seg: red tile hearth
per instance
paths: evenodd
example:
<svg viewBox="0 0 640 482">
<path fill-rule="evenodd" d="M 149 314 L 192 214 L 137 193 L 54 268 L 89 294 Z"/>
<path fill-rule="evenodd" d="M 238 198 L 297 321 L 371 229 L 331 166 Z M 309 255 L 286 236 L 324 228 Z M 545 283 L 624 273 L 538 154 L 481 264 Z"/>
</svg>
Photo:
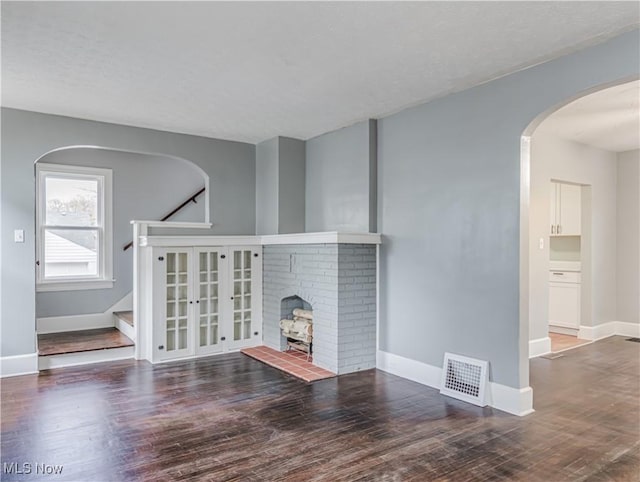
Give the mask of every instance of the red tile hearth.
<svg viewBox="0 0 640 482">
<path fill-rule="evenodd" d="M 307 355 L 301 352 L 292 351 L 288 352 L 281 352 L 265 346 L 259 346 L 240 350 L 242 353 L 268 365 L 308 382 L 320 380 L 335 377 L 336 374 L 316 366 L 306 360 Z"/>
</svg>

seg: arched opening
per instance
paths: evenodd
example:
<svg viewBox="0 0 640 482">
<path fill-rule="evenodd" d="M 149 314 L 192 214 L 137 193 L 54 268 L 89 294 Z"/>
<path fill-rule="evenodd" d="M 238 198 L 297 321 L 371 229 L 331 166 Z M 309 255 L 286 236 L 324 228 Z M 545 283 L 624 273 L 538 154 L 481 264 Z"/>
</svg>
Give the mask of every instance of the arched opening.
<svg viewBox="0 0 640 482">
<path fill-rule="evenodd" d="M 199 166 L 188 160 L 176 156 L 95 146 L 75 145 L 53 149 L 38 157 L 34 163 L 36 178 L 36 291 L 35 300 L 37 333 L 41 334 L 114 327 L 113 312 L 129 312 L 133 310 L 134 263 L 131 249 L 127 248 L 132 239 L 131 220 L 159 220 L 168 213 L 173 213 L 169 221 L 207 223 L 209 219 L 209 177 Z"/>
<path fill-rule="evenodd" d="M 624 143 L 612 132 L 619 131 L 626 111 L 627 119 L 638 119 L 638 79 L 624 79 L 588 90 L 559 104 L 537 116 L 523 132 L 521 139 L 520 273 L 520 349 L 527 354 L 524 369 L 528 371 L 528 359 L 540 356 L 549 356 L 587 342 L 618 333 L 615 307 L 616 252 L 616 205 L 621 204 L 617 193 L 616 168 L 620 153 L 632 145 L 637 151 L 638 129 L 631 126 L 627 131 L 635 144 Z M 613 301 L 602 301 L 608 286 L 613 291 Z M 608 139 L 596 135 L 599 130 L 610 134 Z M 631 96 L 631 102 L 620 100 L 625 93 Z M 577 341 L 565 339 L 561 337 L 574 337 Z M 629 108 L 636 110 L 628 116 Z"/>
</svg>

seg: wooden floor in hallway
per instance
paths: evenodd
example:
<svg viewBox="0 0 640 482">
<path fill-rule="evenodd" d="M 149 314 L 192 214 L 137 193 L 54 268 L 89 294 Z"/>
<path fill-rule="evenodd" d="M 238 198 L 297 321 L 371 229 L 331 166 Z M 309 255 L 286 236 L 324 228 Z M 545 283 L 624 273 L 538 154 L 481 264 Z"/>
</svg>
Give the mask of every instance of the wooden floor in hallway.
<svg viewBox="0 0 640 482">
<path fill-rule="evenodd" d="M 1 380 L 2 480 L 111 481 L 392 481 L 476 481 L 492 480 L 557 482 L 566 481 L 637 481 L 640 467 L 640 364 L 640 345 L 614 336 L 567 352 L 560 359 L 531 359 L 531 376 L 536 412 L 522 419 L 490 408 L 480 408 L 439 395 L 438 391 L 381 371 L 373 370 L 307 383 L 238 353 L 155 366 L 144 362 L 124 361 L 53 370 L 36 375 Z M 23 469 L 25 463 L 63 466 L 61 474 L 55 475 L 29 474 L 15 474 L 15 468 Z"/>
<path fill-rule="evenodd" d="M 553 333 L 549 332 L 549 337 L 551 341 L 551 352 L 554 353 L 563 352 L 563 351 L 587 344 L 592 343 L 592 341 L 579 338 L 575 336 Z"/>
</svg>

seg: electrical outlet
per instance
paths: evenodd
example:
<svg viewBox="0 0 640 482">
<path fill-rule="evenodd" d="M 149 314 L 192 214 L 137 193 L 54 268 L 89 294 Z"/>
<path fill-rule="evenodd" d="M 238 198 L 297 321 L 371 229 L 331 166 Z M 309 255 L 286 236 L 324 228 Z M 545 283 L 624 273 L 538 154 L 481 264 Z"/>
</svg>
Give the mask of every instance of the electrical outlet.
<svg viewBox="0 0 640 482">
<path fill-rule="evenodd" d="M 539 249 L 542 250 L 544 249 L 544 238 L 540 238 L 539 241 Z"/>
<path fill-rule="evenodd" d="M 18 230 L 14 230 L 14 242 L 19 243 L 24 243 L 24 230 L 20 229 L 16 229 Z"/>
</svg>

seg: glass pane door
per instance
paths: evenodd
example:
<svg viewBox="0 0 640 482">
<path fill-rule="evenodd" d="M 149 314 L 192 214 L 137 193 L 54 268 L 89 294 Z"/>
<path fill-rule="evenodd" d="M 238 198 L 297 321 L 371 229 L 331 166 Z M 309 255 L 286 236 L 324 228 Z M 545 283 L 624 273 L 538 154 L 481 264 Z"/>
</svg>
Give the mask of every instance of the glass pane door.
<svg viewBox="0 0 640 482">
<path fill-rule="evenodd" d="M 236 342 L 250 339 L 252 335 L 251 329 L 252 299 L 252 251 L 249 249 L 232 250 L 232 255 L 233 311 L 233 341 Z"/>
<path fill-rule="evenodd" d="M 187 354 L 190 349 L 189 336 L 190 336 L 189 317 L 189 252 L 171 252 L 167 251 L 164 258 L 166 264 L 165 277 L 165 287 L 166 291 L 165 308 L 164 346 L 165 358 Z"/>
<path fill-rule="evenodd" d="M 220 306 L 221 296 L 220 273 L 219 264 L 221 259 L 219 250 L 214 250 L 206 249 L 197 251 L 198 262 L 198 288 L 199 297 L 197 301 L 198 321 L 198 340 L 196 349 L 198 353 L 202 353 L 218 351 L 221 349 L 220 340 Z"/>
</svg>

